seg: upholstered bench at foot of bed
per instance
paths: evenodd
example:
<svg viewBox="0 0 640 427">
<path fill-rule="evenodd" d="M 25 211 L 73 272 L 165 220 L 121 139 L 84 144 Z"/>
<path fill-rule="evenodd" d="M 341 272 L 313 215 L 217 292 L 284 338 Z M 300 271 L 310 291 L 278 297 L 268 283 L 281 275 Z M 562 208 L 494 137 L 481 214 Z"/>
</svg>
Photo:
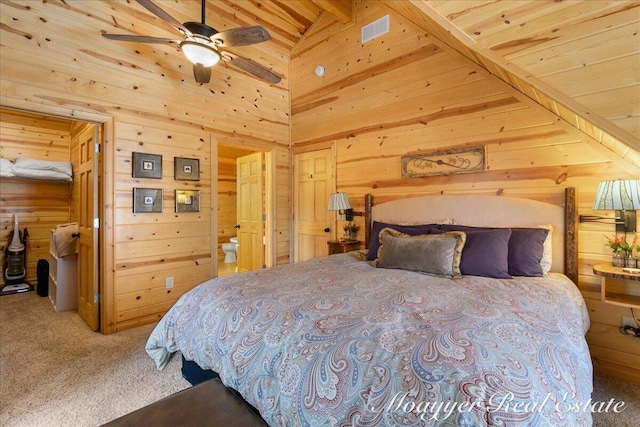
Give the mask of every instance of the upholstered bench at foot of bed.
<svg viewBox="0 0 640 427">
<path fill-rule="evenodd" d="M 140 426 L 183 426 L 196 427 L 200 426 L 223 427 L 263 427 L 268 426 L 251 408 L 232 391 L 225 387 L 219 379 L 211 379 L 179 392 L 108 423 L 104 425 L 109 427 Z"/>
</svg>

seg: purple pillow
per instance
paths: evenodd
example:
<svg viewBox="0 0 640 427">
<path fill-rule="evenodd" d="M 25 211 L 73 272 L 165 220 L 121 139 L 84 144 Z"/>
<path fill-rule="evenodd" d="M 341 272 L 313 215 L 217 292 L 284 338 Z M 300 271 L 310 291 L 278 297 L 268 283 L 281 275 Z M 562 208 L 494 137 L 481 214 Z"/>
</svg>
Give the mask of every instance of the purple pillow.
<svg viewBox="0 0 640 427">
<path fill-rule="evenodd" d="M 441 225 L 439 229 L 449 231 L 463 231 L 466 235 L 466 241 L 462 251 L 462 256 L 460 266 L 461 273 L 464 275 L 470 275 L 508 279 L 512 278 L 509 272 L 509 242 L 511 234 L 511 228 L 490 228 L 474 227 L 458 225 Z"/>
<path fill-rule="evenodd" d="M 515 276 L 540 277 L 544 275 L 540 262 L 543 256 L 544 242 L 550 230 L 542 228 L 511 228 L 512 232 L 509 243 L 509 250 L 508 261 L 509 267 L 508 271 L 510 275 Z"/>
<path fill-rule="evenodd" d="M 374 221 L 372 227 L 370 238 L 369 248 L 366 260 L 371 261 L 376 260 L 379 247 L 380 247 L 379 234 L 383 229 L 388 227 L 406 234 L 412 236 L 426 234 L 433 234 L 438 233 L 438 224 L 407 225 L 403 225 L 391 224 Z"/>
</svg>

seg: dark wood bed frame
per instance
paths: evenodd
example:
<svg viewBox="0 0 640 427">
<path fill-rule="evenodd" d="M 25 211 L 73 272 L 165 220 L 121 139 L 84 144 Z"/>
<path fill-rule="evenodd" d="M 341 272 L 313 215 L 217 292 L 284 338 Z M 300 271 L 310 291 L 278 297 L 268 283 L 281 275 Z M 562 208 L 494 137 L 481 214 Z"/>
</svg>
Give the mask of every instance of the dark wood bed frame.
<svg viewBox="0 0 640 427">
<path fill-rule="evenodd" d="M 564 249 L 565 253 L 564 260 L 564 274 L 577 285 L 578 283 L 578 270 L 577 257 L 578 238 L 577 231 L 578 217 L 576 195 L 576 191 L 574 187 L 565 188 L 565 195 L 564 216 L 565 222 Z M 371 237 L 373 198 L 373 194 L 365 194 L 365 210 L 364 214 L 365 230 L 365 247 L 368 249 Z"/>
</svg>

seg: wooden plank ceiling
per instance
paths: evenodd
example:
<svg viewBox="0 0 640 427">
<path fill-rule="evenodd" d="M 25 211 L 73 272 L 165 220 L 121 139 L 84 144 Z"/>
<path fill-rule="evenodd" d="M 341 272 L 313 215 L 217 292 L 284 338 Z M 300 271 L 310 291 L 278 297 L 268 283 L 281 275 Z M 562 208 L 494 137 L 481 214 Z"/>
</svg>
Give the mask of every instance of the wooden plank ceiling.
<svg viewBox="0 0 640 427">
<path fill-rule="evenodd" d="M 640 152 L 640 1 L 619 1 L 461 0 L 383 0 L 387 5 L 443 41 L 595 139 L 624 155 L 624 147 L 616 146 L 616 139 Z M 222 4 L 244 15 L 252 17 L 271 31 L 275 38 L 283 37 L 290 49 L 323 12 L 342 22 L 350 22 L 353 8 L 350 0 L 274 1 L 225 1 L 210 2 L 212 6 Z"/>
<path fill-rule="evenodd" d="M 624 156 L 624 148 L 617 145 L 618 140 L 640 152 L 640 1 L 607 1 L 471 0 L 467 1 L 417 0 L 392 0 L 385 3 L 430 33 L 595 139 Z"/>
<path fill-rule="evenodd" d="M 640 62 L 639 23 L 640 1 L 603 1 L 471 0 L 466 1 L 418 0 L 206 0 L 206 23 L 220 31 L 244 25 L 262 25 L 272 34 L 272 40 L 251 47 L 250 52 L 258 51 L 261 59 L 273 57 L 287 58 L 298 42 L 320 17 L 335 19 L 345 24 L 353 20 L 354 1 L 380 1 L 536 101 L 588 135 L 624 157 L 628 146 L 640 152 Z M 103 0 L 109 7 L 111 16 L 104 15 L 103 8 L 94 8 L 90 2 L 85 3 L 87 21 L 95 21 L 94 12 L 103 23 L 101 30 L 107 32 L 168 37 L 176 31 L 134 1 Z M 188 0 L 155 0 L 156 4 L 181 22 L 201 20 L 201 1 Z M 140 45 L 140 52 L 152 55 L 158 51 L 175 49 L 168 46 Z M 3 7 L 28 7 L 28 3 L 1 0 Z M 74 3 L 53 1 L 62 8 L 74 8 Z M 3 25 L 2 31 L 12 32 L 11 26 Z M 79 40 L 83 34 L 75 34 Z"/>
</svg>

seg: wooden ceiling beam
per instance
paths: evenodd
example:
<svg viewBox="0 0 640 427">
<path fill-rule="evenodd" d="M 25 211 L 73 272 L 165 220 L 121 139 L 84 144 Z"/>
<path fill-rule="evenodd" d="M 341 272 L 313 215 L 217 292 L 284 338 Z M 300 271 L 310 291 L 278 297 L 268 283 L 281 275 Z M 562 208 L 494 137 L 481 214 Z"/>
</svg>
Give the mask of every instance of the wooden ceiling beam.
<svg viewBox="0 0 640 427">
<path fill-rule="evenodd" d="M 314 4 L 323 9 L 336 18 L 342 23 L 346 23 L 350 22 L 353 18 L 354 4 L 354 0 L 311 0 Z"/>
</svg>

